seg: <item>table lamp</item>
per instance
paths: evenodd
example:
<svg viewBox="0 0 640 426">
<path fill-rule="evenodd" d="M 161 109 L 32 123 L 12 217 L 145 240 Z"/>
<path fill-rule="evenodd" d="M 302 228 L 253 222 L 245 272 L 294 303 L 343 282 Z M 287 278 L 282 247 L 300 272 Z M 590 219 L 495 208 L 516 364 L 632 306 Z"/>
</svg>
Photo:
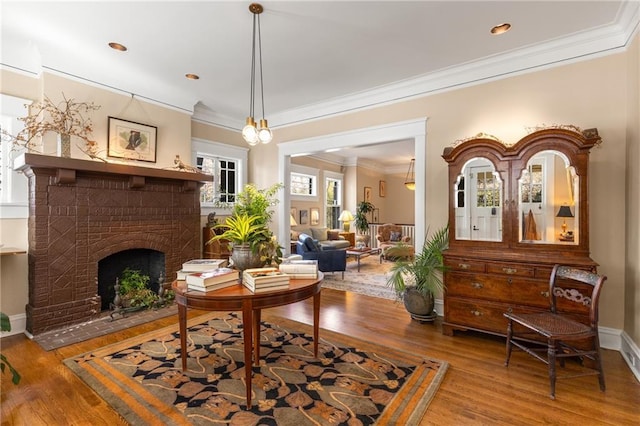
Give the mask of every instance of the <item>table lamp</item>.
<svg viewBox="0 0 640 426">
<path fill-rule="evenodd" d="M 562 217 L 563 219 L 562 230 L 562 233 L 565 234 L 567 229 L 566 219 L 563 218 L 571 217 L 574 217 L 569 207 L 569 206 L 564 205 L 562 206 L 561 206 L 556 216 L 558 217 Z"/>
<path fill-rule="evenodd" d="M 343 226 L 344 232 L 349 232 L 350 223 L 354 218 L 351 212 L 347 210 L 343 210 L 338 220 L 343 222 Z"/>
</svg>

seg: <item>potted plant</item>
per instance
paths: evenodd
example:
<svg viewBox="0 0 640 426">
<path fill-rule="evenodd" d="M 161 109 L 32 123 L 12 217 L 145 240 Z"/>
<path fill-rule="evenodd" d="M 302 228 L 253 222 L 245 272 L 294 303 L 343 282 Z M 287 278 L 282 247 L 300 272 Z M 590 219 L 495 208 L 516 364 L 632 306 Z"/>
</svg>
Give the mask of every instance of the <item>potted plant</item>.
<svg viewBox="0 0 640 426">
<path fill-rule="evenodd" d="M 242 271 L 247 268 L 260 267 L 266 264 L 278 263 L 282 256 L 282 248 L 277 242 L 269 226 L 273 212 L 272 207 L 278 203 L 277 193 L 284 185 L 277 183 L 266 189 L 258 189 L 252 184 L 246 185 L 243 191 L 236 195 L 236 200 L 231 215 L 224 222 L 213 227 L 224 231 L 214 236 L 209 242 L 224 239 L 230 242 L 232 253 L 231 258 L 235 267 Z"/>
<path fill-rule="evenodd" d="M 356 239 L 360 242 L 364 242 L 365 245 L 368 246 L 371 236 L 367 234 L 369 230 L 369 225 L 367 215 L 368 214 L 374 211 L 375 207 L 371 202 L 365 201 L 361 201 L 358 205 L 356 210 L 356 214 L 354 219 L 354 223 L 359 235 Z"/>
<path fill-rule="evenodd" d="M 444 290 L 444 285 L 442 277 L 445 268 L 444 264 L 443 251 L 448 247 L 449 235 L 448 225 L 436 231 L 429 239 L 428 233 L 421 251 L 412 258 L 406 258 L 402 254 L 406 252 L 402 244 L 387 249 L 387 253 L 392 257 L 396 256 L 398 260 L 392 266 L 387 284 L 394 289 L 398 298 L 403 300 L 405 306 L 412 318 L 422 321 L 433 321 L 437 315 L 434 311 L 435 301 L 435 294 Z"/>
</svg>

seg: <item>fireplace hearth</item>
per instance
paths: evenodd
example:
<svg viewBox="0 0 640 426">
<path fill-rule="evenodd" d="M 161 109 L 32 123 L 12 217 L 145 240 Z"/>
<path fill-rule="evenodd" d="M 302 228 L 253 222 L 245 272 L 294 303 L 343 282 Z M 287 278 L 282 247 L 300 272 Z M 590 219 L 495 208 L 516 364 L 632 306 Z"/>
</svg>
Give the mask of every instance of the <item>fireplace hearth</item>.
<svg viewBox="0 0 640 426">
<path fill-rule="evenodd" d="M 99 262 L 119 253 L 144 253 L 150 257 L 141 261 L 159 269 L 155 274 L 172 279 L 185 261 L 201 257 L 201 239 L 199 188 L 202 182 L 212 181 L 211 175 L 56 157 L 34 154 L 24 154 L 19 160 L 18 170 L 23 171 L 29 180 L 29 217 L 28 221 L 29 259 L 29 299 L 26 307 L 27 319 L 27 331 L 34 335 L 90 320 L 98 316 L 108 301 L 102 300 L 109 295 L 99 289 Z M 168 286 L 168 282 L 160 283 L 156 278 L 156 285 Z"/>
</svg>

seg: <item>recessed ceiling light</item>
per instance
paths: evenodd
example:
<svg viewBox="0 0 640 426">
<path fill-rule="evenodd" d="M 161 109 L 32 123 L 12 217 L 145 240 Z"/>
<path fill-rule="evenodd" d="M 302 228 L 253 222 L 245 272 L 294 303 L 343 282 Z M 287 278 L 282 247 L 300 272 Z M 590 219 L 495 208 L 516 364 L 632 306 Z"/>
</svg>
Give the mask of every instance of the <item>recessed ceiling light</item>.
<svg viewBox="0 0 640 426">
<path fill-rule="evenodd" d="M 504 24 L 497 25 L 493 27 L 490 31 L 492 35 L 498 35 L 503 34 L 510 30 L 511 26 L 511 24 L 507 23 L 502 23 Z"/>
<path fill-rule="evenodd" d="M 185 74 L 186 79 L 197 80 L 200 78 L 198 75 L 190 73 Z"/>
<path fill-rule="evenodd" d="M 128 50 L 127 47 L 119 43 L 113 42 L 108 43 L 108 44 L 112 49 L 120 51 L 124 51 L 123 52 Z"/>
</svg>

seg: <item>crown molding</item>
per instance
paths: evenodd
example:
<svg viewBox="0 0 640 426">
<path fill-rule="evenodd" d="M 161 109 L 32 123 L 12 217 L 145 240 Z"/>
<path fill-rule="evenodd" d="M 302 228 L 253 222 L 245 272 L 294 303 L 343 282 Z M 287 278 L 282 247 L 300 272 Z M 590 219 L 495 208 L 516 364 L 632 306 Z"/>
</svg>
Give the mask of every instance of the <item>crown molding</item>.
<svg viewBox="0 0 640 426">
<path fill-rule="evenodd" d="M 269 118 L 270 128 L 275 129 L 379 107 L 456 89 L 475 85 L 576 62 L 593 59 L 625 50 L 638 30 L 640 19 L 640 2 L 630 1 L 624 3 L 617 18 L 611 25 L 561 38 L 527 48 L 509 52 L 409 79 L 323 102 L 312 104 L 273 114 Z M 194 119 L 229 128 L 241 129 L 244 123 L 227 117 L 218 116 L 214 113 L 201 117 L 201 111 L 196 107 Z"/>
</svg>

